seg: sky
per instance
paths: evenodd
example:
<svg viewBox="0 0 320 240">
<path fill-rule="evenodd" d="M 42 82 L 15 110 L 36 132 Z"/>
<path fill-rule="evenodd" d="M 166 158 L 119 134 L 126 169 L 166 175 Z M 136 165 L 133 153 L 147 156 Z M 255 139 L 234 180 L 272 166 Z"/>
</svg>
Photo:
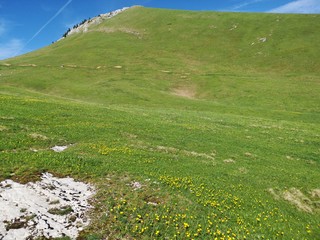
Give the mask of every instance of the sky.
<svg viewBox="0 0 320 240">
<path fill-rule="evenodd" d="M 259 12 L 284 13 L 320 14 L 320 0 L 27 0 L 0 0 L 0 60 L 16 56 L 44 47 L 59 39 L 67 30 L 83 20 L 118 9 L 135 5 L 141 5 L 146 7 L 193 10 L 223 11 L 234 12 Z"/>
</svg>

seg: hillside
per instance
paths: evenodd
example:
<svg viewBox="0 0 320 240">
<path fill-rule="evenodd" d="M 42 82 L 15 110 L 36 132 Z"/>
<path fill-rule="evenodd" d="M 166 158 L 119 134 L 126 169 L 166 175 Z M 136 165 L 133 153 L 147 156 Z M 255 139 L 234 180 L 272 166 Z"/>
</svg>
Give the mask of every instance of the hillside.
<svg viewBox="0 0 320 240">
<path fill-rule="evenodd" d="M 9 178 L 22 182 L 38 179 L 44 171 L 60 176 L 70 176 L 97 185 L 97 192 L 91 225 L 80 233 L 81 239 L 195 239 L 269 239 L 317 239 L 320 234 L 320 180 L 320 94 L 320 31 L 320 15 L 202 12 L 170 10 L 133 7 L 91 26 L 86 31 L 72 34 L 48 47 L 14 58 L 0 61 L 0 138 L 0 181 Z M 66 151 L 55 153 L 49 149 L 56 145 L 69 146 Z"/>
<path fill-rule="evenodd" d="M 9 76 L 2 81 L 34 90 L 72 98 L 103 103 L 126 103 L 133 101 L 145 105 L 163 105 L 165 100 L 169 98 L 168 105 L 180 105 L 180 100 L 173 95 L 181 95 L 186 97 L 207 100 L 229 105 L 240 103 L 241 107 L 253 107 L 281 111 L 310 112 L 317 111 L 319 96 L 318 80 L 320 65 L 320 50 L 317 46 L 320 33 L 314 30 L 319 28 L 319 15 L 292 15 L 174 11 L 134 7 L 90 29 L 84 34 L 75 34 L 44 49 L 7 61 L 14 66 L 15 74 L 13 79 Z M 300 94 L 309 95 L 308 106 L 301 106 Z M 38 65 L 31 70 L 17 66 L 32 64 Z M 24 82 L 17 81 L 23 75 Z M 71 87 L 77 81 L 77 88 Z M 121 69 L 114 68 L 121 65 Z"/>
</svg>

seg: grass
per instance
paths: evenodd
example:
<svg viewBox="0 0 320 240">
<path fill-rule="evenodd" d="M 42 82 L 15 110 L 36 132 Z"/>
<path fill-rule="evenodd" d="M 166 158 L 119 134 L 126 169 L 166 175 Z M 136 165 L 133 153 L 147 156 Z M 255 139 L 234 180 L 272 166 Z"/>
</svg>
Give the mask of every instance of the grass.
<svg viewBox="0 0 320 240">
<path fill-rule="evenodd" d="M 1 65 L 0 116 L 0 147 L 0 180 L 10 178 L 23 182 L 37 179 L 40 173 L 48 171 L 60 176 L 68 175 L 95 184 L 98 192 L 93 202 L 96 208 L 91 212 L 92 224 L 80 234 L 79 239 L 243 239 L 317 239 L 320 234 L 319 195 L 313 194 L 319 187 L 320 172 L 319 91 L 319 49 L 315 47 L 320 34 L 311 30 L 318 26 L 317 15 L 293 15 L 194 12 L 133 8 L 98 26 L 88 33 L 71 36 L 44 49 L 5 62 L 12 65 Z M 194 98 L 186 98 L 172 94 L 174 89 L 194 91 Z M 58 153 L 49 150 L 53 145 L 70 145 L 66 151 Z M 140 33 L 140 37 L 127 33 L 129 29 Z M 257 37 L 267 36 L 267 42 L 261 43 Z M 113 29 L 109 33 L 102 32 L 106 27 Z M 33 63 L 37 66 L 21 66 Z"/>
</svg>

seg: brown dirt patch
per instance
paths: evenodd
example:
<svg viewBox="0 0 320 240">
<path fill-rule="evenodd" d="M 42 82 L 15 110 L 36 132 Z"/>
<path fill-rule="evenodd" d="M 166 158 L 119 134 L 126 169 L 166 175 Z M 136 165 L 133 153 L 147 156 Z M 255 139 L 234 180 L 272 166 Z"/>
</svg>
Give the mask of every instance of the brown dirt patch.
<svg viewBox="0 0 320 240">
<path fill-rule="evenodd" d="M 276 192 L 273 188 L 269 188 L 267 191 L 277 200 L 280 200 L 282 198 L 278 195 L 280 194 Z"/>
<path fill-rule="evenodd" d="M 245 167 L 241 167 L 238 169 L 241 174 L 247 174 L 248 173 L 248 169 L 245 168 Z"/>
<path fill-rule="evenodd" d="M 195 88 L 191 87 L 190 88 L 186 87 L 181 87 L 173 89 L 173 95 L 190 99 L 195 99 L 196 95 L 196 91 Z"/>
<path fill-rule="evenodd" d="M 312 213 L 313 211 L 312 207 L 310 206 L 312 203 L 310 199 L 302 193 L 299 189 L 293 188 L 291 188 L 283 193 L 283 198 L 287 201 L 294 205 L 299 209 L 306 212 Z"/>
<path fill-rule="evenodd" d="M 222 161 L 225 163 L 235 163 L 235 160 L 231 159 L 226 159 Z"/>
<path fill-rule="evenodd" d="M 43 140 L 48 140 L 48 137 L 45 136 L 41 134 L 35 133 L 31 133 L 33 134 L 29 134 L 30 137 L 34 139 Z"/>
<path fill-rule="evenodd" d="M 315 189 L 319 191 L 314 191 L 314 190 L 310 192 L 311 196 L 305 194 L 298 189 L 296 188 L 292 188 L 283 191 L 270 188 L 267 190 L 276 200 L 280 200 L 282 199 L 288 202 L 293 205 L 300 210 L 305 212 L 312 213 L 316 212 L 319 210 L 317 206 L 318 206 L 316 201 L 312 201 L 310 197 L 314 197 L 318 196 L 315 194 L 320 194 L 320 189 Z"/>
<path fill-rule="evenodd" d="M 310 192 L 311 196 L 311 197 L 316 198 L 320 198 L 320 189 L 314 189 Z"/>
<path fill-rule="evenodd" d="M 4 126 L 0 125 L 0 132 L 8 130 L 8 128 Z"/>
</svg>

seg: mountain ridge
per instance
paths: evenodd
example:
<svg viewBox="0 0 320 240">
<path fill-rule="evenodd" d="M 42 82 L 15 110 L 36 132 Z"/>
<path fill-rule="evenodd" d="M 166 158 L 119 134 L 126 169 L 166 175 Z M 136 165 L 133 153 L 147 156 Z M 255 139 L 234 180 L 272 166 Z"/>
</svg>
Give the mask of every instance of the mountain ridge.
<svg viewBox="0 0 320 240">
<path fill-rule="evenodd" d="M 84 33 L 88 31 L 88 28 L 92 26 L 92 25 L 96 25 L 101 23 L 106 20 L 111 18 L 124 11 L 130 8 L 131 7 L 126 7 L 119 9 L 103 14 L 99 14 L 98 16 L 85 20 L 80 23 L 75 25 L 72 29 L 69 28 L 67 32 L 63 35 L 65 36 L 57 41 L 59 41 L 65 38 L 66 37 L 76 33 Z M 134 7 L 136 6 L 131 6 Z"/>
<path fill-rule="evenodd" d="M 316 19 L 320 15 L 299 15 L 240 13 L 201 12 L 155 9 L 140 7 L 127 10 L 124 15 L 110 20 L 90 27 L 90 30 L 96 30 L 111 35 L 118 31 L 126 33 L 134 32 L 149 38 L 145 42 L 145 46 L 161 52 L 172 51 L 180 54 L 187 53 L 187 57 L 196 58 L 197 61 L 203 59 L 207 63 L 223 68 L 230 63 L 235 67 L 240 65 L 240 69 L 246 66 L 248 70 L 259 63 L 259 72 L 262 67 L 271 70 L 268 66 L 282 71 L 289 67 L 291 71 L 299 70 L 316 71 L 320 68 L 318 62 L 319 50 L 314 47 L 319 34 L 314 30 L 318 25 Z M 103 42 L 97 39 L 97 47 L 101 42 L 102 51 L 109 52 L 103 45 L 108 43 L 107 39 Z M 52 50 L 56 48 L 54 44 L 44 49 Z M 36 55 L 36 51 L 24 56 Z M 126 41 L 126 39 L 118 38 L 117 40 Z M 73 55 L 80 51 L 74 50 Z M 99 61 L 98 53 L 95 60 Z M 221 61 L 220 65 L 214 62 Z M 129 44 L 124 43 L 123 48 Z M 78 44 L 76 39 L 73 44 Z M 85 49 L 85 45 L 79 48 Z M 45 54 L 41 49 L 41 55 Z M 178 58 L 175 54 L 172 58 Z M 180 43 L 175 45 L 174 41 Z M 105 35 L 100 37 L 109 37 Z"/>
</svg>

